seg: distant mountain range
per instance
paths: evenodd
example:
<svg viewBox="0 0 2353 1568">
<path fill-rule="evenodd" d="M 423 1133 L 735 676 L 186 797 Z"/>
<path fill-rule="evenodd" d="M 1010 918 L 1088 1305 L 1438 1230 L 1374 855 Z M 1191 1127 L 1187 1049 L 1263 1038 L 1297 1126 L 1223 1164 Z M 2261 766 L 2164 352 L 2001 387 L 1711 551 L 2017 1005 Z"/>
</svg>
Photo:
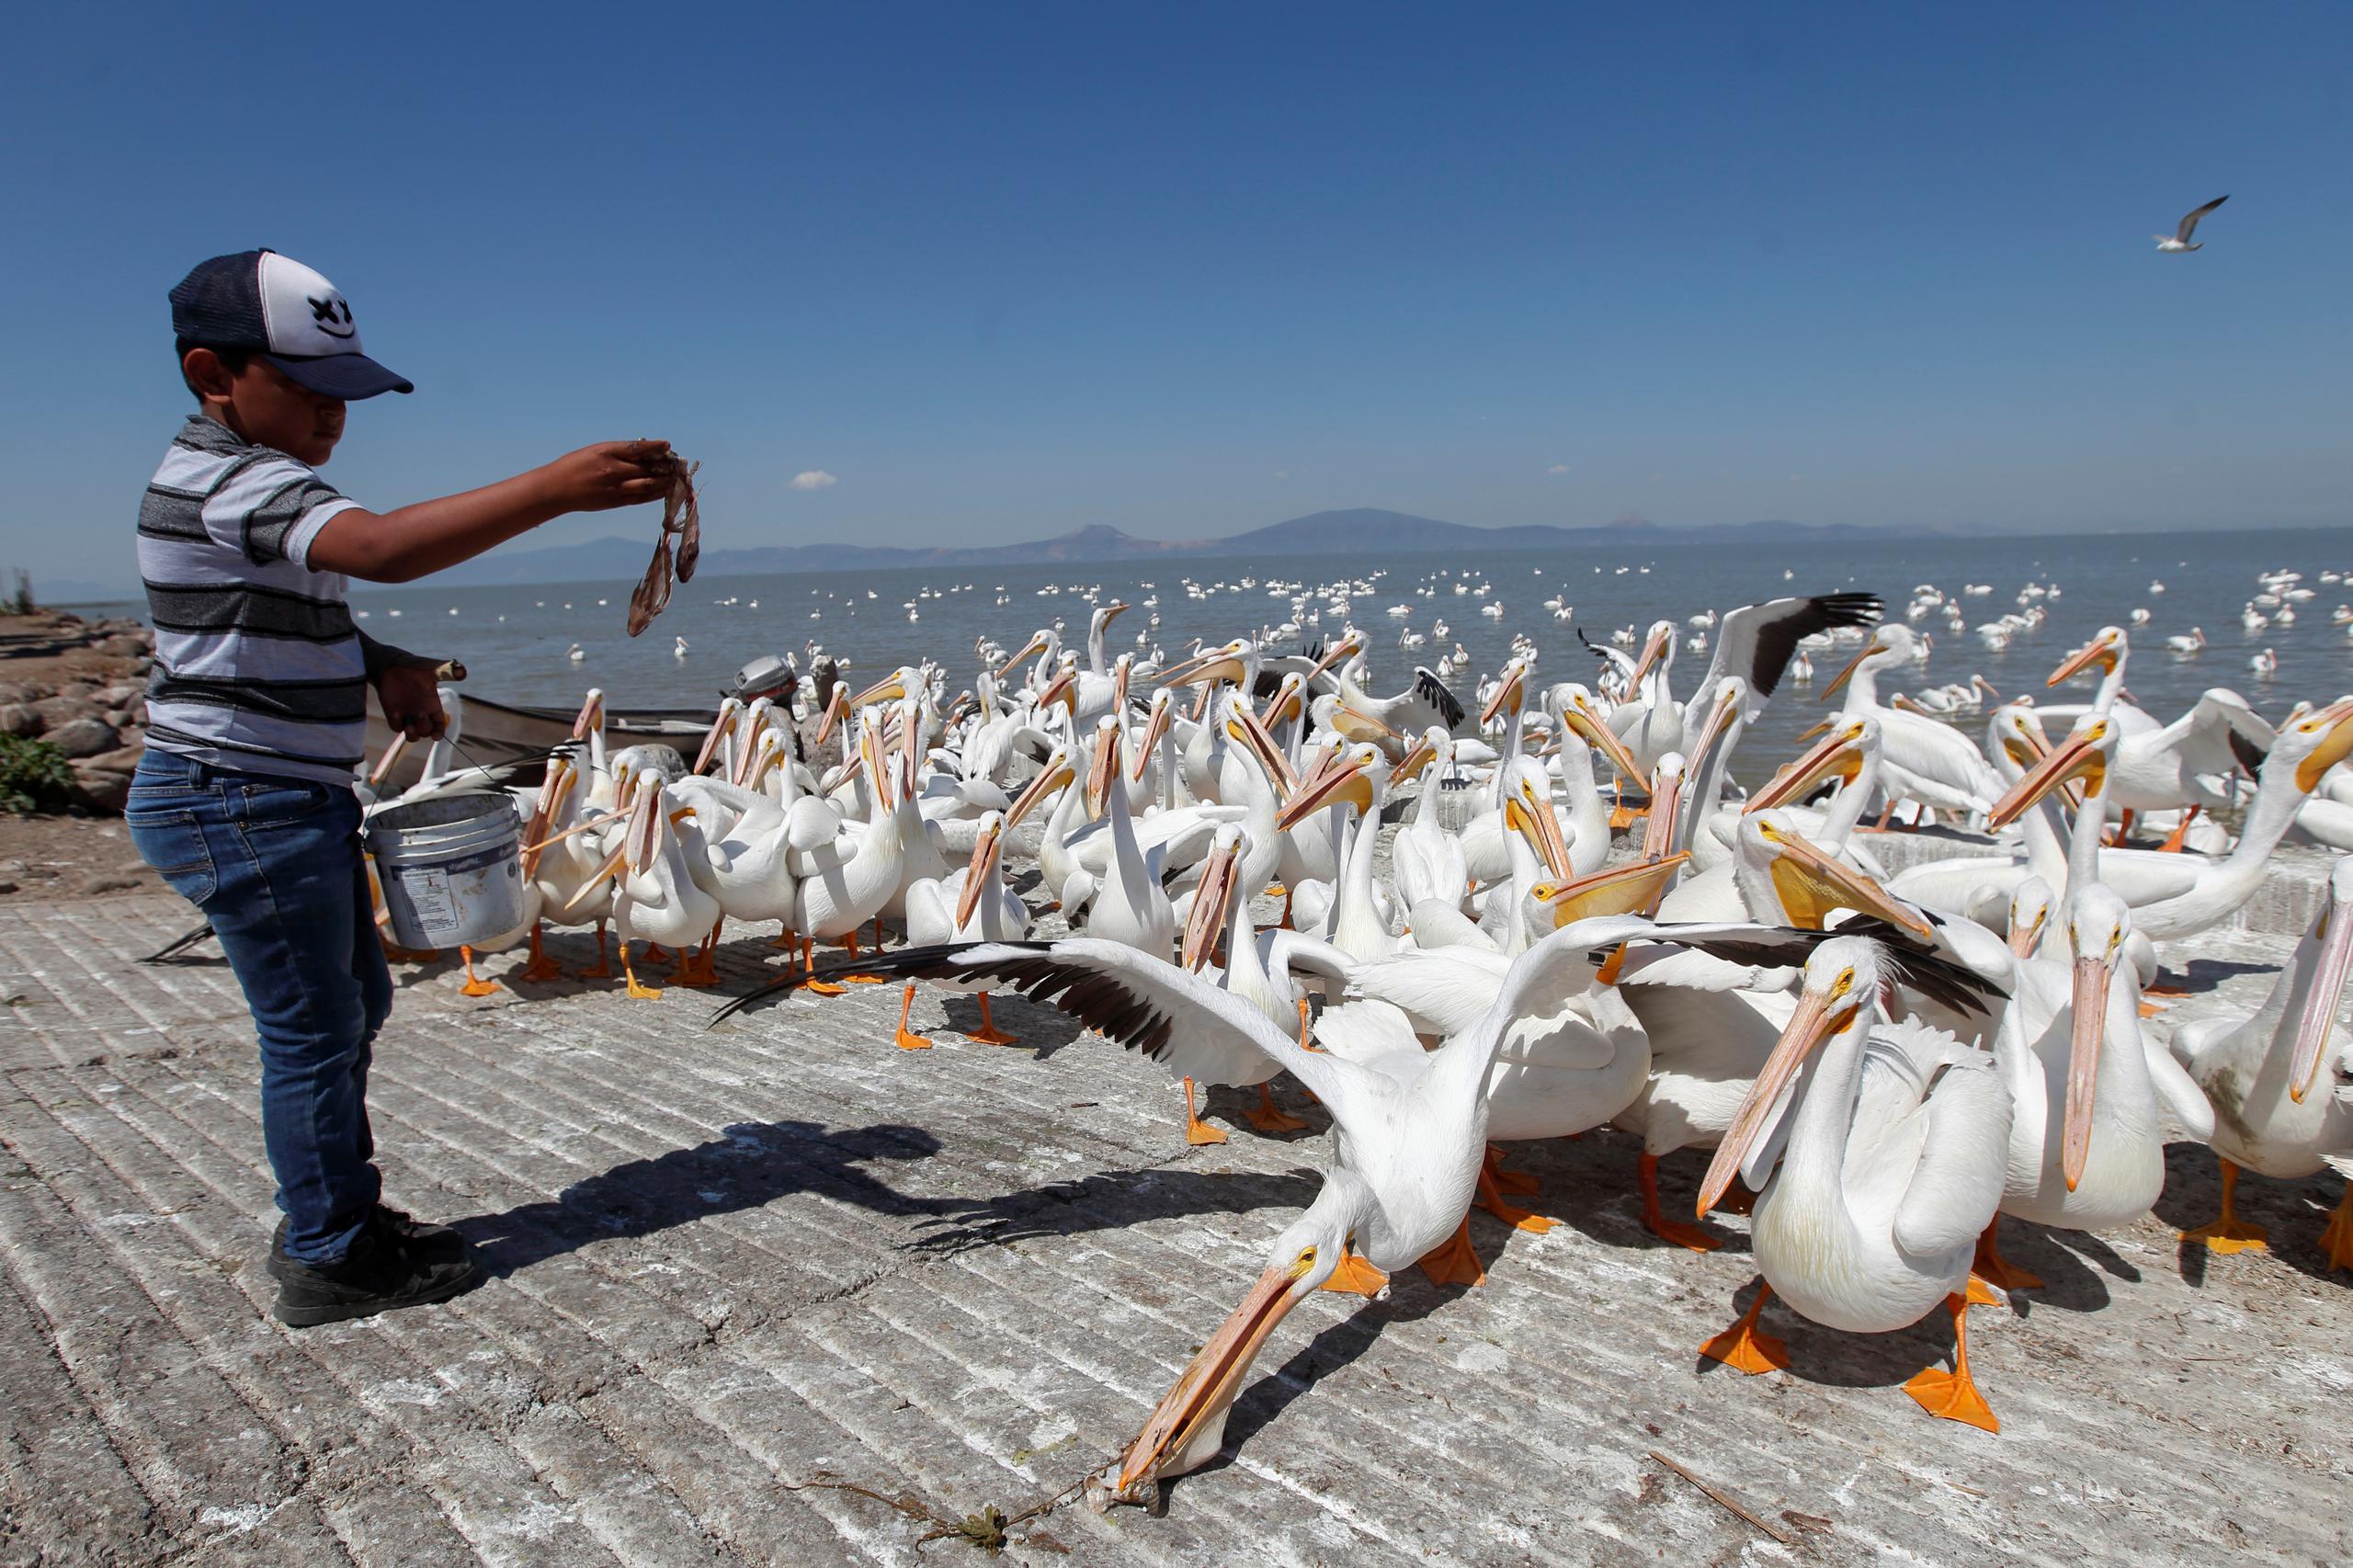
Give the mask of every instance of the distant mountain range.
<svg viewBox="0 0 2353 1568">
<path fill-rule="evenodd" d="M 892 547 L 831 540 L 809 544 L 703 550 L 698 574 L 741 575 L 870 567 L 974 566 L 1063 562 L 1103 562 L 1211 556 L 1302 555 L 1344 544 L 1349 551 L 1449 552 L 1460 550 L 1541 551 L 1589 543 L 1599 533 L 1650 542 L 1865 539 L 1885 531 L 1847 525 L 1817 525 L 1781 520 L 1665 528 L 1639 519 L 1574 528 L 1542 525 L 1480 528 L 1375 507 L 1323 511 L 1215 540 L 1166 540 L 1138 538 L 1100 524 L 1044 540 L 995 546 Z M 574 544 L 494 553 L 438 575 L 436 581 L 457 585 L 506 585 L 611 581 L 642 575 L 652 553 L 651 535 L 642 538 L 609 536 Z M 1958 534 L 1972 530 L 1911 528 L 1906 532 Z"/>
</svg>

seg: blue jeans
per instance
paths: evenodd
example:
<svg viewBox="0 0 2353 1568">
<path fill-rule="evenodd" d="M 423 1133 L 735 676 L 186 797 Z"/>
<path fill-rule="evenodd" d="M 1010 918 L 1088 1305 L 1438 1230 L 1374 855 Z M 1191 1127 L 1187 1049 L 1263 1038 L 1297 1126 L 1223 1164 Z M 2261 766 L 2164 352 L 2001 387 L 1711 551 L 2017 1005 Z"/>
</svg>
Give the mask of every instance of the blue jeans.
<svg viewBox="0 0 2353 1568">
<path fill-rule="evenodd" d="M 333 1263 L 347 1254 L 381 1195 L 365 1100 L 373 1039 L 391 1009 L 392 983 L 377 933 L 358 834 L 361 809 L 349 788 L 222 769 L 149 749 L 133 777 L 124 820 L 141 857 L 208 916 L 251 1008 L 260 1041 L 262 1120 L 267 1154 L 278 1184 L 276 1202 L 287 1217 L 286 1252 L 305 1264 Z"/>
</svg>

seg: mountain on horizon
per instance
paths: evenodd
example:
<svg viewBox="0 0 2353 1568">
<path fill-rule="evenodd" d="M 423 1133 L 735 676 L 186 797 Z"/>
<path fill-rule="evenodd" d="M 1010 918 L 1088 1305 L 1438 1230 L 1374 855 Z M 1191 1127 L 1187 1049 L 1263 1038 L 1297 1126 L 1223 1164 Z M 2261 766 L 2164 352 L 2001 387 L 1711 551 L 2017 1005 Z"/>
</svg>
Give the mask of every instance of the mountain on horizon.
<svg viewBox="0 0 2353 1568">
<path fill-rule="evenodd" d="M 706 543 L 699 570 L 716 574 L 748 574 L 851 569 L 1099 562 L 1245 554 L 1304 554 L 1344 542 L 1350 550 L 1434 553 L 1470 549 L 1533 551 L 1588 542 L 1600 533 L 1696 540 L 1868 537 L 1881 531 L 1849 525 L 1803 524 L 1781 519 L 1667 528 L 1641 518 L 1575 527 L 1539 524 L 1483 528 L 1374 507 L 1324 510 L 1218 539 L 1162 540 L 1138 538 L 1108 525 L 1090 525 L 1051 538 L 1002 545 L 910 547 L 855 544 L 837 540 L 804 544 L 724 549 Z M 651 540 L 608 536 L 576 543 L 495 552 L 438 574 L 437 580 L 464 585 L 598 582 L 638 577 L 651 553 Z"/>
</svg>

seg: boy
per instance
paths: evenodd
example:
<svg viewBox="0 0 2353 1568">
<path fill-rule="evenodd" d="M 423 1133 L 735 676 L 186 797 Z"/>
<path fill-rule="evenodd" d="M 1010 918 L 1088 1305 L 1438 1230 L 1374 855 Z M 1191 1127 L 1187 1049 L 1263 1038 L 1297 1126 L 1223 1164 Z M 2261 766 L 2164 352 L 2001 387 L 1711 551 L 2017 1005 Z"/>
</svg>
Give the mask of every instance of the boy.
<svg viewBox="0 0 2353 1568">
<path fill-rule="evenodd" d="M 290 1326 L 315 1324 L 449 1298 L 473 1283 L 478 1270 L 460 1236 L 382 1206 L 364 1097 L 372 1040 L 390 1009 L 392 984 L 374 926 L 353 790 L 370 686 L 391 727 L 421 739 L 445 725 L 429 664 L 358 632 L 344 599 L 348 578 L 402 583 L 455 564 L 559 516 L 661 499 L 676 462 L 663 441 L 603 442 L 480 490 L 372 515 L 317 478 L 344 432 L 347 403 L 413 386 L 363 354 L 348 303 L 325 278 L 281 255 L 259 249 L 204 261 L 170 292 L 179 369 L 199 406 L 174 439 L 141 506 L 138 554 L 156 634 L 146 749 L 132 783 L 125 821 L 140 854 L 209 917 L 255 1015 L 262 1059 L 262 1131 L 283 1217 L 268 1263 L 280 1286 L 274 1314 Z"/>
</svg>

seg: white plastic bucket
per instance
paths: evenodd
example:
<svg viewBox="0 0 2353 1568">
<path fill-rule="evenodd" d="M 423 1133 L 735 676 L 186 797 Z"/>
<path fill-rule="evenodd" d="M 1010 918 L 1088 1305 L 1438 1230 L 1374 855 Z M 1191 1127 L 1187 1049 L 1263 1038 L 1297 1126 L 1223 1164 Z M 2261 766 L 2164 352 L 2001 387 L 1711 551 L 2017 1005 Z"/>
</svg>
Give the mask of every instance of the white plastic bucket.
<svg viewBox="0 0 2353 1568">
<path fill-rule="evenodd" d="M 465 792 L 389 807 L 369 817 L 363 833 L 376 866 L 391 933 L 400 946 L 415 949 L 448 949 L 513 932 L 524 922 L 526 906 L 520 863 L 520 820 L 513 798 L 502 792 Z"/>
</svg>

